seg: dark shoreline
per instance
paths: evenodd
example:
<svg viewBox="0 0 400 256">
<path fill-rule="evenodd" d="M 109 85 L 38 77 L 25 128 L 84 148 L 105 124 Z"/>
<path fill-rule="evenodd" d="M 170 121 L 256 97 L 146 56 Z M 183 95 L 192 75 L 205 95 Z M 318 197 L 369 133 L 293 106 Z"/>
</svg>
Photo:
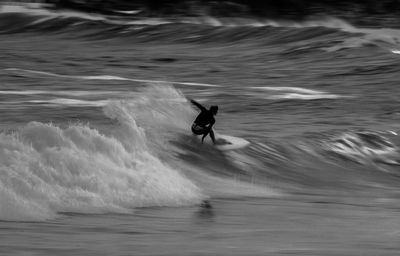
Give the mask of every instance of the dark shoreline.
<svg viewBox="0 0 400 256">
<path fill-rule="evenodd" d="M 45 7 L 54 10 L 70 10 L 129 18 L 154 17 L 199 17 L 203 16 L 224 17 L 238 17 L 264 19 L 305 21 L 311 19 L 316 19 L 328 17 L 334 17 L 339 18 L 358 26 L 375 27 L 385 26 L 386 27 L 399 27 L 400 7 L 400 0 L 363 1 L 359 0 L 348 1 L 340 0 L 336 1 L 326 0 L 243 0 L 220 1 L 204 0 L 191 1 L 175 0 L 92 0 L 42 0 L 41 3 L 46 3 Z M 24 1 L 10 1 L 12 2 L 23 3 L 32 2 L 36 3 L 39 1 L 22 0 Z"/>
<path fill-rule="evenodd" d="M 311 15 L 322 14 L 347 13 L 370 15 L 387 15 L 400 14 L 400 0 L 384 0 L 376 1 L 348 0 L 350 1 L 340 0 L 335 1 L 329 0 L 240 0 L 222 1 L 200 0 L 196 1 L 170 0 L 110 0 L 106 1 L 92 0 L 45 0 L 44 2 L 53 4 L 56 8 L 68 8 L 77 9 L 90 12 L 109 12 L 113 10 L 126 10 L 139 9 L 148 14 L 159 15 L 187 14 L 192 15 L 198 15 L 201 13 L 207 12 L 212 15 L 220 16 L 239 15 L 246 15 L 266 17 L 297 17 L 299 18 Z"/>
</svg>

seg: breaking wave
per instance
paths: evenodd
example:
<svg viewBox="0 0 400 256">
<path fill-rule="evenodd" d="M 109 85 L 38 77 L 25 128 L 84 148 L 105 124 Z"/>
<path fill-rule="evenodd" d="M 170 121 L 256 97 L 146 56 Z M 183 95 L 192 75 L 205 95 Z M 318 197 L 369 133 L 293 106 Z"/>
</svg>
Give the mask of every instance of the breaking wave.
<svg viewBox="0 0 400 256">
<path fill-rule="evenodd" d="M 102 39 L 124 37 L 128 37 L 134 40 L 148 42 L 156 40 L 162 40 L 178 42 L 209 43 L 229 43 L 237 41 L 246 41 L 257 44 L 296 44 L 294 48 L 285 52 L 293 55 L 315 49 L 331 52 L 341 51 L 350 48 L 356 48 L 374 46 L 396 54 L 399 48 L 400 36 L 400 30 L 391 28 L 363 28 L 357 27 L 342 19 L 331 17 L 317 17 L 302 21 L 241 17 L 215 17 L 210 15 L 169 17 L 146 17 L 131 15 L 127 17 L 115 15 L 95 14 L 78 11 L 45 8 L 41 6 L 30 7 L 29 5 L 2 5 L 0 11 L 0 33 L 7 34 L 34 32 L 53 33 L 90 39 Z M 299 42 L 307 43 L 299 46 Z"/>
<path fill-rule="evenodd" d="M 1 154 L 0 196 L 1 200 L 0 219 L 20 219 L 25 220 L 50 218 L 62 211 L 91 213 L 112 212 L 130 212 L 134 207 L 153 206 L 175 206 L 192 204 L 199 201 L 203 196 L 201 190 L 178 170 L 161 161 L 149 148 L 146 135 L 142 128 L 138 127 L 135 121 L 120 104 L 114 103 L 106 108 L 106 112 L 109 117 L 118 119 L 121 125 L 118 129 L 118 133 L 111 136 L 104 135 L 97 130 L 86 125 L 74 125 L 64 128 L 51 124 L 32 122 L 13 134 L 0 134 Z"/>
<path fill-rule="evenodd" d="M 177 143 L 187 147 L 186 131 L 195 113 L 180 92 L 169 86 L 151 86 L 146 88 L 133 99 L 120 101 L 111 101 L 103 108 L 106 117 L 115 121 L 115 125 L 105 133 L 87 124 L 71 124 L 66 127 L 38 122 L 31 122 L 20 128 L 11 132 L 0 133 L 0 220 L 42 220 L 57 217 L 60 212 L 97 213 L 105 213 L 109 212 L 124 213 L 132 212 L 136 207 L 155 206 L 181 206 L 199 204 L 202 199 L 212 196 L 265 196 L 277 194 L 266 188 L 258 188 L 253 185 L 237 182 L 231 176 L 225 177 L 189 162 L 183 163 L 179 156 L 183 149 L 176 147 Z M 223 156 L 215 158 L 224 167 Z M 208 154 L 210 150 L 217 151 L 208 146 L 203 153 Z"/>
<path fill-rule="evenodd" d="M 399 143 L 396 132 L 352 131 L 337 131 L 331 134 L 315 134 L 302 137 L 263 141 L 253 141 L 243 149 L 222 152 L 209 145 L 203 144 L 187 133 L 196 113 L 180 91 L 171 86 L 158 84 L 146 86 L 129 99 L 121 100 L 110 100 L 103 106 L 105 117 L 115 122 L 105 132 L 87 124 L 72 124 L 65 126 L 36 122 L 29 123 L 14 131 L 0 133 L 0 220 L 41 220 L 58 217 L 61 212 L 95 213 L 131 213 L 136 207 L 155 206 L 185 206 L 198 204 L 204 199 L 210 197 L 242 197 L 246 196 L 265 197 L 278 196 L 284 193 L 335 193 L 339 190 L 353 194 L 357 191 L 369 191 L 376 188 L 393 188 L 399 185 L 400 175 L 397 169 L 400 164 Z M 294 87 L 262 88 L 262 89 L 293 92 L 314 95 L 324 92 Z"/>
</svg>

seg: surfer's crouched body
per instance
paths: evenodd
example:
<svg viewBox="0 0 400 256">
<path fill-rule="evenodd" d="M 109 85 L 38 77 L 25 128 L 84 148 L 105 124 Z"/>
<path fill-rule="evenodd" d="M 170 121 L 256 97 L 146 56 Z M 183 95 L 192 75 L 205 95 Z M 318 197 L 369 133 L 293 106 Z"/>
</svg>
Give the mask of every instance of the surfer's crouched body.
<svg viewBox="0 0 400 256">
<path fill-rule="evenodd" d="M 200 114 L 197 117 L 194 122 L 192 126 L 192 132 L 196 135 L 203 135 L 202 139 L 202 143 L 207 135 L 210 134 L 210 136 L 214 144 L 215 144 L 215 137 L 212 128 L 215 122 L 215 120 L 214 115 L 215 117 L 218 111 L 218 106 L 211 106 L 208 111 L 204 106 L 203 106 L 197 102 L 191 99 L 191 103 L 193 104 L 201 110 Z"/>
</svg>

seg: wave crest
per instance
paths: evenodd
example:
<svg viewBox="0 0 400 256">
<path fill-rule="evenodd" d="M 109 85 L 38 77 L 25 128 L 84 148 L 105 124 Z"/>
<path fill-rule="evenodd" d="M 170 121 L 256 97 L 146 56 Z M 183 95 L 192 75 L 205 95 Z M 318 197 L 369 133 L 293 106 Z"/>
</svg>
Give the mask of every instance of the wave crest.
<svg viewBox="0 0 400 256">
<path fill-rule="evenodd" d="M 109 117 L 117 119 L 120 124 L 114 134 L 106 135 L 97 130 L 86 125 L 74 125 L 64 128 L 51 124 L 46 124 L 35 122 L 30 123 L 21 129 L 11 134 L 0 133 L 0 167 L 1 171 L 0 180 L 0 199 L 2 203 L 0 209 L 0 220 L 40 220 L 56 216 L 58 212 L 73 212 L 90 213 L 119 212 L 123 213 L 130 212 L 134 207 L 151 206 L 174 206 L 192 204 L 198 202 L 203 196 L 199 188 L 182 175 L 180 171 L 169 166 L 158 158 L 156 153 L 149 148 L 147 139 L 142 127 L 138 126 L 127 109 L 117 103 L 108 107 L 106 112 Z"/>
</svg>

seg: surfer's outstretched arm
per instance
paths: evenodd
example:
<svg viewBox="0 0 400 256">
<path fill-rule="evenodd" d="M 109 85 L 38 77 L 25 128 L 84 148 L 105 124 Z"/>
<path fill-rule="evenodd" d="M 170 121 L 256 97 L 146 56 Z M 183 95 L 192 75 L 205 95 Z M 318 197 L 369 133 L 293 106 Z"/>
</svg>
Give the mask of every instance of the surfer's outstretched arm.
<svg viewBox="0 0 400 256">
<path fill-rule="evenodd" d="M 202 111 L 205 111 L 206 109 L 206 108 L 196 101 L 192 99 L 190 99 L 190 102 L 197 107 Z"/>
</svg>

